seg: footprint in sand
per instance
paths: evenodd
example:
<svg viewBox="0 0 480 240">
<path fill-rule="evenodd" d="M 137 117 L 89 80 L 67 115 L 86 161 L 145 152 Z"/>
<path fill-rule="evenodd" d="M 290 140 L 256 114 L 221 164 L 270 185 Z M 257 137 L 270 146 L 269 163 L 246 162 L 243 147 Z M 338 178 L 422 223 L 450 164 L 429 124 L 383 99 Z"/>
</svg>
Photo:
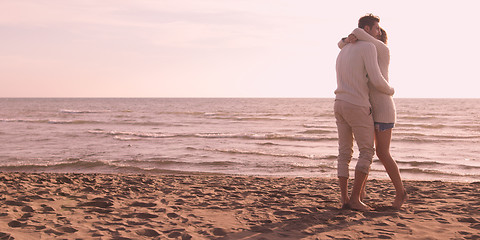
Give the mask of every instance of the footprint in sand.
<svg viewBox="0 0 480 240">
<path fill-rule="evenodd" d="M 41 212 L 45 213 L 49 213 L 54 212 L 56 211 L 51 207 L 44 204 L 40 205 L 42 206 L 41 210 L 40 208 Z"/>
<path fill-rule="evenodd" d="M 141 230 L 137 230 L 136 233 L 141 236 L 150 237 L 156 237 L 160 235 L 158 232 L 152 229 L 139 229 Z"/>
<path fill-rule="evenodd" d="M 168 217 L 172 219 L 181 217 L 177 214 L 175 213 L 168 213 L 167 216 Z"/>
<path fill-rule="evenodd" d="M 156 218 L 158 217 L 158 215 L 147 213 L 138 213 L 136 214 L 135 214 L 137 218 L 143 219 L 147 219 Z"/>
<path fill-rule="evenodd" d="M 8 200 L 4 202 L 5 205 L 14 206 L 23 206 L 26 204 L 20 201 L 16 201 Z"/>
<path fill-rule="evenodd" d="M 227 232 L 222 228 L 214 228 L 212 231 L 213 235 L 218 236 L 223 236 L 227 235 Z"/>
<path fill-rule="evenodd" d="M 132 207 L 146 207 L 146 208 L 158 206 L 157 205 L 156 203 L 152 203 L 140 202 L 136 201 L 131 204 L 129 205 Z"/>
<path fill-rule="evenodd" d="M 276 211 L 272 214 L 280 216 L 290 215 L 294 215 L 295 213 L 294 211 L 282 210 L 278 210 L 280 211 Z"/>
<path fill-rule="evenodd" d="M 382 222 L 377 223 L 373 224 L 373 225 L 377 226 L 381 226 L 384 227 L 389 226 L 389 224 Z"/>
<path fill-rule="evenodd" d="M 393 237 L 389 235 L 379 234 L 381 235 L 379 235 L 375 238 L 380 239 L 393 239 Z"/>
<path fill-rule="evenodd" d="M 22 216 L 20 219 L 17 220 L 22 221 L 26 221 L 30 218 L 34 216 L 30 213 L 27 213 L 23 215 Z"/>
<path fill-rule="evenodd" d="M 65 234 L 65 233 L 53 230 L 54 229 L 48 229 L 44 231 L 46 233 L 50 235 L 53 234 L 57 236 L 60 236 Z"/>
<path fill-rule="evenodd" d="M 24 224 L 16 220 L 9 222 L 8 225 L 9 227 L 14 228 L 22 227 Z"/>
<path fill-rule="evenodd" d="M 34 210 L 32 207 L 28 206 L 24 206 L 21 210 L 21 211 L 30 213 L 35 211 Z"/>
<path fill-rule="evenodd" d="M 450 222 L 446 219 L 438 217 L 439 218 L 435 218 L 436 221 L 443 224 L 450 224 Z"/>
<path fill-rule="evenodd" d="M 77 229 L 70 227 L 66 226 L 62 226 L 64 227 L 60 227 L 56 229 L 58 230 L 65 233 L 74 233 L 78 231 Z"/>
<path fill-rule="evenodd" d="M 407 225 L 402 223 L 397 223 L 396 225 L 399 227 L 403 228 L 407 228 Z"/>
<path fill-rule="evenodd" d="M 92 200 L 92 201 L 84 203 L 79 204 L 79 206 L 87 206 L 103 208 L 107 208 L 113 206 L 113 204 L 109 199 L 103 198 L 96 198 Z"/>
<path fill-rule="evenodd" d="M 251 229 L 251 231 L 259 233 L 270 233 L 274 231 L 272 230 L 271 229 L 264 226 L 252 226 Z"/>
<path fill-rule="evenodd" d="M 480 235 L 476 234 L 471 234 L 473 233 L 462 231 L 458 231 L 460 232 L 456 232 L 459 234 L 465 237 L 463 238 L 465 239 L 480 239 Z"/>
<path fill-rule="evenodd" d="M 464 217 L 456 219 L 460 222 L 473 223 L 478 223 L 480 222 L 476 219 L 472 217 Z"/>
<path fill-rule="evenodd" d="M 433 216 L 433 215 L 437 216 L 441 215 L 439 213 L 435 211 L 429 210 L 423 209 L 425 210 L 415 210 L 414 213 L 416 215 L 422 215 Z"/>
<path fill-rule="evenodd" d="M 469 225 L 471 226 L 469 227 L 477 230 L 480 230 L 480 223 L 478 223 L 476 224 Z"/>
<path fill-rule="evenodd" d="M 14 239 L 10 234 L 6 233 L 0 232 L 0 240 L 6 239 L 5 240 L 9 239 L 7 240 L 12 240 Z"/>
</svg>

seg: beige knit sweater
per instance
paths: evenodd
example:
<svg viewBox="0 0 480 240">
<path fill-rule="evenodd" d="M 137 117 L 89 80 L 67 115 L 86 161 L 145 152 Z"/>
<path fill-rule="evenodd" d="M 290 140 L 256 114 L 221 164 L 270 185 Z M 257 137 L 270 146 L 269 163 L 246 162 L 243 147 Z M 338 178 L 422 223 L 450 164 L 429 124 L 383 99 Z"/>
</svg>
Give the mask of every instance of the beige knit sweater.
<svg viewBox="0 0 480 240">
<path fill-rule="evenodd" d="M 357 105 L 370 107 L 371 105 L 369 99 L 369 88 L 368 84 L 371 83 L 374 88 L 385 94 L 390 95 L 394 95 L 394 90 L 383 77 L 378 64 L 376 48 L 374 44 L 366 41 L 358 41 L 358 42 L 344 46 L 341 50 L 337 58 L 336 64 L 337 80 L 337 88 L 335 92 L 337 100 L 342 100 Z"/>
<path fill-rule="evenodd" d="M 392 96 L 383 93 L 378 90 L 369 82 L 369 95 L 370 101 L 373 111 L 374 122 L 391 123 L 395 123 L 396 119 L 396 110 L 394 102 Z M 377 51 L 378 63 L 381 72 L 383 76 L 387 82 L 389 81 L 388 74 L 389 65 L 390 59 L 390 54 L 389 49 L 384 43 L 377 39 L 372 36 L 360 28 L 355 28 L 352 33 L 360 40 L 373 43 L 375 46 Z M 346 44 L 342 41 L 339 42 L 339 47 L 343 48 Z"/>
</svg>

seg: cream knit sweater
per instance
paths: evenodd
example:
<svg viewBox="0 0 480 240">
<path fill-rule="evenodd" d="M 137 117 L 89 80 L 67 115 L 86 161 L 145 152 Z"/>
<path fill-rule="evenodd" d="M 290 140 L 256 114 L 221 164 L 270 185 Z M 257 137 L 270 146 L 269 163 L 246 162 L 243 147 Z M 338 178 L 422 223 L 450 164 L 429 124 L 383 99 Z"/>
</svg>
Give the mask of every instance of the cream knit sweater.
<svg viewBox="0 0 480 240">
<path fill-rule="evenodd" d="M 344 46 L 337 57 L 336 65 L 337 79 L 336 99 L 345 101 L 357 105 L 370 107 L 371 105 L 369 99 L 369 83 L 381 92 L 388 95 L 394 95 L 394 90 L 383 77 L 378 65 L 377 52 L 374 44 L 366 41 L 358 41 L 358 42 Z"/>
<path fill-rule="evenodd" d="M 383 93 L 379 91 L 369 82 L 369 95 L 370 101 L 373 111 L 374 122 L 391 123 L 395 123 L 396 119 L 396 110 L 394 102 L 392 96 Z M 388 73 L 390 58 L 390 54 L 389 49 L 384 43 L 377 39 L 372 36 L 360 28 L 356 28 L 352 33 L 361 41 L 367 41 L 373 43 L 375 46 L 377 51 L 378 63 L 381 72 L 383 76 L 387 82 L 389 81 L 388 77 Z M 342 41 L 339 42 L 339 47 L 343 48 L 346 44 Z"/>
</svg>

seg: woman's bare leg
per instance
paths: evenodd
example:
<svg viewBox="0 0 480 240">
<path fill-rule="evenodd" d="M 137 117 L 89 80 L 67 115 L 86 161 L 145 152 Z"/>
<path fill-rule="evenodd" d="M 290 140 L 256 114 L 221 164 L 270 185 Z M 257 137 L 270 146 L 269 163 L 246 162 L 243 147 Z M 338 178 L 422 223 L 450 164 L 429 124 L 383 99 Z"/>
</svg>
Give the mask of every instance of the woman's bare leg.
<svg viewBox="0 0 480 240">
<path fill-rule="evenodd" d="M 364 183 L 362 187 L 362 191 L 360 197 L 361 201 L 362 201 L 367 197 L 366 188 L 366 184 L 368 180 L 368 175 L 367 178 Z"/>
<path fill-rule="evenodd" d="M 403 204 L 407 199 L 407 195 L 402 181 L 397 163 L 393 159 L 390 154 L 390 145 L 392 133 L 392 128 L 384 131 L 379 131 L 375 130 L 375 140 L 376 152 L 377 156 L 384 166 L 395 188 L 396 192 L 396 196 L 392 206 L 397 209 L 400 209 Z"/>
</svg>

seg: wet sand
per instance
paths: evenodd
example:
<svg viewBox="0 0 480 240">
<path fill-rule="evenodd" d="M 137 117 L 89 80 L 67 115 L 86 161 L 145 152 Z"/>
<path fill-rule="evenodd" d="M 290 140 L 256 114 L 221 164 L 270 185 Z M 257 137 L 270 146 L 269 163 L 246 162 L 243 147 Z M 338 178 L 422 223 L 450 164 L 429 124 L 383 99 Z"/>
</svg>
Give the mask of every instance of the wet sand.
<svg viewBox="0 0 480 240">
<path fill-rule="evenodd" d="M 406 181 L 405 185 L 410 198 L 399 212 L 389 207 L 394 198 L 394 189 L 389 181 L 370 179 L 367 187 L 368 197 L 365 202 L 376 210 L 363 212 L 340 209 L 337 179 L 317 178 L 281 178 L 214 175 L 116 175 L 94 174 L 14 173 L 0 173 L 0 239 L 273 239 L 480 239 L 480 182 L 464 183 Z"/>
</svg>

